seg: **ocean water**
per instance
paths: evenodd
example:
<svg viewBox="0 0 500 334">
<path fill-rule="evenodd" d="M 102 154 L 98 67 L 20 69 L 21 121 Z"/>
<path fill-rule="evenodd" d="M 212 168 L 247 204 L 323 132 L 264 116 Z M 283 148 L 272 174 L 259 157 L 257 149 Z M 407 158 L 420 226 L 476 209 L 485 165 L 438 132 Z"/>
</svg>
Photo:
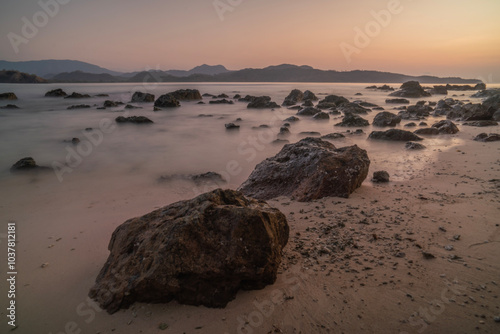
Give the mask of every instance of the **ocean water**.
<svg viewBox="0 0 500 334">
<path fill-rule="evenodd" d="M 374 103 L 394 112 L 394 106 L 384 103 L 389 93 L 364 89 L 369 84 L 323 83 L 211 83 L 149 84 L 92 84 L 0 85 L 0 92 L 12 91 L 19 97 L 18 101 L 3 101 L 2 105 L 13 103 L 22 108 L 17 110 L 0 110 L 0 180 L 4 191 L 18 186 L 24 176 L 11 175 L 9 167 L 20 158 L 31 156 L 41 165 L 57 167 L 51 172 L 36 175 L 31 181 L 45 187 L 57 187 L 58 191 L 74 187 L 123 187 L 124 182 L 140 186 L 164 187 L 166 195 L 171 200 L 188 198 L 218 186 L 236 188 L 244 181 L 259 162 L 278 153 L 284 144 L 272 144 L 284 120 L 298 111 L 285 108 L 258 110 L 246 108 L 246 103 L 237 102 L 233 105 L 209 105 L 210 98 L 204 97 L 205 105 L 198 105 L 197 101 L 181 102 L 182 107 L 154 112 L 152 103 L 134 104 L 142 109 L 125 110 L 123 106 L 101 110 L 96 109 L 106 100 L 129 102 L 133 93 L 139 91 L 160 95 L 179 89 L 198 89 L 202 93 L 236 95 L 268 95 L 280 105 L 292 89 L 311 90 L 320 98 L 328 94 L 342 95 L 352 101 L 359 100 Z M 374 142 L 367 140 L 367 135 L 374 129 L 370 126 L 363 129 L 365 135 L 347 135 L 347 139 L 332 141 L 337 147 L 355 144 L 367 150 L 372 162 L 371 170 L 385 169 L 389 171 L 394 180 L 410 179 L 419 168 L 423 168 L 438 152 L 461 144 L 464 140 L 456 136 L 443 136 L 425 139 L 425 144 L 430 149 L 420 152 L 405 152 L 402 143 Z M 317 121 L 305 116 L 291 126 L 290 143 L 306 137 L 299 132 L 316 131 L 323 135 L 334 132 L 344 132 L 349 129 L 332 126 L 341 120 L 341 116 L 332 116 L 329 121 Z M 200 187 L 186 180 L 158 183 L 160 176 L 201 174 L 210 171 L 220 173 L 226 180 L 227 184 L 212 184 Z M 46 91 L 62 87 L 68 94 L 72 92 L 91 94 L 91 99 L 44 98 Z M 116 124 L 114 118 L 121 116 L 143 115 L 154 121 L 152 125 Z M 480 101 L 469 96 L 475 92 L 450 92 L 449 96 L 456 94 L 462 100 Z M 234 122 L 241 126 L 239 131 L 225 131 L 225 123 Z M 93 108 L 87 109 L 66 110 L 73 104 L 89 104 Z M 78 146 L 68 143 L 74 136 L 82 140 Z M 373 111 L 364 117 L 371 122 L 377 111 Z M 436 95 L 425 100 L 437 101 L 444 96 Z M 263 124 L 270 126 L 266 129 L 254 129 Z M 109 97 L 96 97 L 97 94 L 109 94 Z M 420 99 L 410 99 L 413 104 Z M 212 117 L 200 117 L 201 113 Z M 429 125 L 436 121 L 430 118 Z M 94 128 L 88 133 L 85 128 Z M 409 121 L 403 121 L 399 128 Z M 392 84 L 395 89 L 400 84 Z"/>
</svg>

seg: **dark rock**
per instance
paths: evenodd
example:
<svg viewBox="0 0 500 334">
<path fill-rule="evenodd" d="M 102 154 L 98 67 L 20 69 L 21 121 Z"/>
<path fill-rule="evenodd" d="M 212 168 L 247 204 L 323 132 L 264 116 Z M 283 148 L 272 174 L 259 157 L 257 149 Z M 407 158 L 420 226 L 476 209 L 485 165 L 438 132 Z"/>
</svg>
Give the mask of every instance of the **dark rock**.
<svg viewBox="0 0 500 334">
<path fill-rule="evenodd" d="M 37 165 L 34 159 L 30 157 L 26 157 L 21 159 L 11 166 L 10 171 L 11 173 L 30 171 L 35 171 L 50 170 L 50 168 L 42 166 Z"/>
<path fill-rule="evenodd" d="M 75 137 L 76 138 L 72 138 L 71 143 L 75 145 L 79 143 L 80 143 L 80 139 Z"/>
<path fill-rule="evenodd" d="M 289 141 L 287 140 L 281 139 L 277 139 L 273 141 L 272 144 L 276 145 L 280 145 L 289 143 Z"/>
<path fill-rule="evenodd" d="M 333 102 L 334 106 L 338 107 L 346 103 L 349 103 L 349 100 L 344 97 L 335 95 L 329 95 L 319 102 L 319 105 L 324 104 L 322 105 L 326 105 L 328 103 L 332 104 Z"/>
<path fill-rule="evenodd" d="M 374 85 L 372 86 L 367 87 L 364 89 L 377 89 L 383 91 L 394 91 L 395 89 L 387 85 L 385 85 L 378 87 Z"/>
<path fill-rule="evenodd" d="M 221 100 L 217 100 L 209 101 L 209 104 L 233 104 L 235 103 L 231 100 L 223 99 Z"/>
<path fill-rule="evenodd" d="M 168 93 L 165 95 L 170 95 L 174 97 L 176 100 L 183 101 L 201 100 L 203 98 L 202 97 L 199 91 L 195 89 L 183 89 Z"/>
<path fill-rule="evenodd" d="M 132 116 L 128 117 L 120 116 L 115 119 L 115 121 L 118 123 L 126 123 L 145 124 L 149 124 L 154 123 L 153 121 L 148 118 L 144 116 Z"/>
<path fill-rule="evenodd" d="M 239 130 L 240 126 L 233 123 L 229 123 L 225 124 L 226 131 L 227 130 Z"/>
<path fill-rule="evenodd" d="M 313 117 L 313 119 L 318 120 L 329 120 L 330 118 L 330 117 L 327 113 L 323 112 L 320 112 L 316 113 Z"/>
<path fill-rule="evenodd" d="M 213 172 L 206 172 L 208 173 L 199 174 L 191 176 L 191 178 L 197 185 L 210 184 L 214 184 L 221 185 L 227 183 L 227 182 L 223 177 L 221 174 Z"/>
<path fill-rule="evenodd" d="M 500 89 L 496 88 L 497 89 L 489 89 L 480 91 L 472 95 L 471 97 L 476 98 L 487 98 L 500 94 Z"/>
<path fill-rule="evenodd" d="M 217 95 L 219 96 L 213 97 L 215 98 L 222 99 L 226 99 L 230 97 L 226 94 L 222 93 L 222 94 Z"/>
<path fill-rule="evenodd" d="M 157 112 L 155 111 L 161 111 L 162 109 L 155 106 L 153 107 L 153 111 Z"/>
<path fill-rule="evenodd" d="M 377 140 L 400 141 L 420 141 L 424 139 L 420 137 L 411 132 L 403 130 L 397 129 L 390 129 L 385 131 L 374 131 L 369 135 L 369 139 Z"/>
<path fill-rule="evenodd" d="M 73 98 L 77 99 L 84 98 L 90 98 L 91 96 L 87 94 L 82 94 L 74 92 L 72 94 L 65 97 L 65 99 L 69 99 Z"/>
<path fill-rule="evenodd" d="M 375 117 L 373 121 L 373 125 L 376 126 L 380 127 L 391 126 L 395 126 L 401 122 L 401 117 L 397 115 L 390 112 L 384 111 L 385 112 L 378 113 Z"/>
<path fill-rule="evenodd" d="M 405 124 L 404 127 L 415 127 L 418 125 L 416 123 L 412 122 Z"/>
<path fill-rule="evenodd" d="M 108 108 L 116 107 L 119 106 L 119 102 L 111 101 L 112 100 L 107 100 L 103 103 L 103 107 Z"/>
<path fill-rule="evenodd" d="M 410 102 L 409 100 L 405 99 L 387 99 L 384 101 L 388 104 L 409 104 Z"/>
<path fill-rule="evenodd" d="M 335 124 L 335 126 L 348 127 L 360 127 L 369 126 L 369 122 L 361 117 L 361 116 L 350 113 L 346 113 L 342 120 L 342 122 Z"/>
<path fill-rule="evenodd" d="M 256 99 L 258 98 L 255 96 L 247 95 L 243 98 L 238 99 L 239 102 L 252 102 Z"/>
<path fill-rule="evenodd" d="M 477 90 L 486 90 L 486 84 L 481 82 L 481 83 L 476 84 L 474 88 L 472 89 Z"/>
<path fill-rule="evenodd" d="M 483 106 L 484 106 L 492 108 L 495 110 L 500 110 L 500 91 L 499 93 L 490 97 L 488 97 L 485 101 L 484 99 Z"/>
<path fill-rule="evenodd" d="M 310 90 L 306 90 L 303 95 L 303 100 L 307 100 L 316 101 L 318 100 L 317 96 L 312 92 Z"/>
<path fill-rule="evenodd" d="M 5 93 L 1 93 L 0 96 L 0 100 L 16 100 L 18 99 L 16 95 L 12 92 L 9 92 Z"/>
<path fill-rule="evenodd" d="M 333 140 L 342 139 L 346 136 L 341 133 L 331 133 L 326 135 L 325 135 L 321 137 L 322 139 Z"/>
<path fill-rule="evenodd" d="M 1 109 L 20 109 L 17 105 L 9 104 L 6 105 L 1 107 L 0 108 Z"/>
<path fill-rule="evenodd" d="M 414 98 L 431 96 L 431 94 L 425 91 L 422 87 L 418 81 L 408 81 L 403 84 L 400 88 L 401 89 L 390 94 L 390 96 L 403 97 L 407 97 Z"/>
<path fill-rule="evenodd" d="M 215 95 L 207 93 L 205 93 L 201 96 L 204 97 L 215 97 Z"/>
<path fill-rule="evenodd" d="M 247 105 L 247 108 L 251 109 L 252 108 L 256 109 L 275 108 L 279 108 L 281 107 L 274 102 L 272 102 L 270 97 L 268 96 L 259 96 L 261 97 L 257 97 L 251 102 Z"/>
<path fill-rule="evenodd" d="M 440 134 L 454 134 L 459 132 L 459 130 L 457 126 L 452 122 L 448 120 L 443 120 L 441 121 L 436 123 L 432 125 L 433 128 L 437 128 L 438 129 Z"/>
<path fill-rule="evenodd" d="M 284 120 L 284 122 L 295 122 L 300 120 L 301 119 L 295 116 L 291 116 Z"/>
<path fill-rule="evenodd" d="M 125 107 L 125 109 L 142 109 L 142 107 L 132 106 L 134 105 L 127 104 Z"/>
<path fill-rule="evenodd" d="M 306 131 L 304 132 L 300 132 L 299 134 L 300 136 L 315 137 L 320 137 L 321 135 L 321 133 L 313 131 Z"/>
<path fill-rule="evenodd" d="M 429 125 L 425 122 L 421 122 L 420 121 L 419 126 L 427 126 Z"/>
<path fill-rule="evenodd" d="M 239 188 L 244 194 L 260 199 L 269 199 L 281 196 L 289 196 L 298 201 L 310 201 L 330 196 L 335 196 L 348 198 L 351 193 L 360 186 L 367 176 L 370 162 L 366 151 L 361 149 L 355 145 L 338 149 L 330 143 L 317 138 L 308 137 L 294 144 L 285 145 L 281 151 L 275 156 L 267 159 L 260 163 L 245 182 Z"/>
<path fill-rule="evenodd" d="M 91 106 L 89 105 L 81 104 L 79 105 L 73 105 L 66 108 L 69 110 L 78 109 L 82 109 L 91 108 Z"/>
<path fill-rule="evenodd" d="M 436 128 L 432 128 L 433 127 L 429 128 L 424 128 L 418 129 L 413 133 L 420 135 L 439 135 L 440 133 L 438 129 Z"/>
<path fill-rule="evenodd" d="M 251 128 L 254 129 L 259 129 L 257 130 L 262 129 L 269 129 L 270 127 L 269 125 L 263 124 L 257 127 L 255 126 Z"/>
<path fill-rule="evenodd" d="M 163 94 L 165 95 L 161 95 L 154 103 L 155 108 L 156 107 L 165 108 L 171 108 L 180 107 L 180 103 L 173 95 L 167 94 Z"/>
<path fill-rule="evenodd" d="M 303 92 L 297 89 L 293 89 L 295 90 L 292 90 L 288 96 L 287 96 L 282 104 L 282 106 L 291 106 L 296 104 L 302 101 L 304 96 Z"/>
<path fill-rule="evenodd" d="M 133 94 L 131 101 L 131 102 L 136 103 L 147 103 L 154 102 L 155 100 L 155 95 L 147 93 L 144 93 L 137 91 Z"/>
<path fill-rule="evenodd" d="M 356 103 L 343 103 L 338 109 L 342 111 L 344 114 L 347 113 L 362 114 L 366 114 L 369 112 L 371 112 L 371 110 L 363 107 Z"/>
<path fill-rule="evenodd" d="M 472 104 L 470 103 L 465 105 L 456 105 L 452 110 L 447 113 L 447 118 L 452 119 L 466 121 L 487 120 L 491 120 L 496 110 L 492 107 L 489 107 L 483 104 Z"/>
<path fill-rule="evenodd" d="M 323 110 L 328 109 L 336 108 L 338 106 L 333 102 L 319 102 L 316 106 L 316 108 Z"/>
<path fill-rule="evenodd" d="M 364 94 L 360 93 L 356 93 L 355 96 L 361 96 Z"/>
<path fill-rule="evenodd" d="M 260 289 L 275 282 L 281 259 L 281 252 L 288 240 L 289 228 L 285 217 L 279 210 L 272 208 L 264 202 L 246 198 L 238 191 L 218 189 L 187 201 L 178 202 L 154 211 L 144 216 L 128 220 L 115 230 L 109 244 L 110 255 L 97 277 L 95 284 L 88 295 L 111 314 L 136 302 L 167 302 L 175 300 L 182 304 L 203 305 L 209 307 L 224 307 L 235 298 L 238 290 Z"/>
<path fill-rule="evenodd" d="M 304 100 L 304 104 L 303 102 L 302 106 L 307 107 L 313 107 L 314 105 L 314 103 L 310 100 Z"/>
<path fill-rule="evenodd" d="M 487 142 L 500 141 L 500 134 L 490 133 L 491 134 L 482 133 L 478 135 L 472 140 L 483 142 Z"/>
<path fill-rule="evenodd" d="M 379 183 L 387 183 L 390 181 L 390 177 L 388 172 L 384 171 L 375 171 L 373 175 L 372 182 Z"/>
<path fill-rule="evenodd" d="M 45 95 L 45 97 L 63 97 L 67 96 L 67 93 L 61 89 L 53 89 L 55 90 L 48 91 Z"/>
<path fill-rule="evenodd" d="M 297 105 L 295 106 L 289 107 L 286 109 L 293 110 L 298 110 L 302 109 L 302 106 Z"/>
<path fill-rule="evenodd" d="M 447 84 L 446 87 L 448 90 L 459 91 L 467 91 L 476 90 L 480 90 L 480 87 L 485 87 L 486 89 L 486 85 L 483 83 L 479 84 L 478 84 L 473 87 L 469 85 L 453 85 Z M 478 87 L 477 89 L 475 88 Z"/>
<path fill-rule="evenodd" d="M 405 145 L 405 149 L 410 150 L 422 150 L 426 148 L 427 147 L 423 145 L 418 143 L 411 142 L 407 142 Z"/>
<path fill-rule="evenodd" d="M 358 104 L 363 107 L 370 108 L 375 108 L 379 107 L 379 106 L 373 103 L 367 102 L 362 102 L 364 101 L 358 103 Z"/>
<path fill-rule="evenodd" d="M 286 137 L 290 135 L 291 135 L 291 133 L 288 127 L 284 126 L 283 125 L 280 129 L 280 132 L 278 133 L 278 137 Z"/>
<path fill-rule="evenodd" d="M 237 100 L 241 98 L 241 95 L 239 94 L 237 94 L 233 96 L 234 97 L 232 98 Z"/>
<path fill-rule="evenodd" d="M 492 120 L 496 121 L 500 121 L 500 109 L 499 109 L 493 114 L 492 119 Z"/>
<path fill-rule="evenodd" d="M 205 102 L 201 101 L 197 102 L 198 106 L 199 105 L 207 104 Z"/>
<path fill-rule="evenodd" d="M 476 121 L 466 122 L 462 124 L 465 126 L 484 127 L 490 126 L 494 126 L 498 125 L 498 122 L 491 120 L 479 120 L 481 121 Z"/>
<path fill-rule="evenodd" d="M 447 90 L 446 86 L 434 86 L 432 90 L 430 92 L 431 94 L 442 95 L 446 95 L 448 94 L 448 90 Z"/>
<path fill-rule="evenodd" d="M 321 112 L 321 110 L 313 107 L 307 107 L 298 111 L 297 115 L 304 116 L 313 116 L 320 112 Z"/>
</svg>

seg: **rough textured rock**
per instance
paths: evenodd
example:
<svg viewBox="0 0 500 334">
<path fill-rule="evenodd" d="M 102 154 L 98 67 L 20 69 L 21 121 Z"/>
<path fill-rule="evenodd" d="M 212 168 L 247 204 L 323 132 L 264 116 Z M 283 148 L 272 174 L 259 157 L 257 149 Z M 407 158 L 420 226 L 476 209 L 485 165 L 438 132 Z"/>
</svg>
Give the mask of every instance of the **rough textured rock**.
<svg viewBox="0 0 500 334">
<path fill-rule="evenodd" d="M 136 91 L 133 95 L 131 101 L 132 102 L 137 103 L 146 102 L 144 103 L 154 102 L 155 100 L 155 95 L 147 93 L 139 92 L 141 91 Z"/>
<path fill-rule="evenodd" d="M 303 99 L 304 100 L 317 101 L 318 99 L 316 95 L 312 92 L 309 90 L 307 90 L 304 92 Z"/>
<path fill-rule="evenodd" d="M 387 85 L 385 85 L 378 87 L 374 85 L 373 86 L 369 86 L 364 89 L 376 89 L 384 91 L 394 91 L 395 89 Z"/>
<path fill-rule="evenodd" d="M 261 97 L 257 97 L 247 105 L 247 108 L 252 109 L 252 108 L 257 109 L 277 108 L 281 107 L 275 103 L 276 102 L 271 101 L 271 97 L 267 96 L 259 96 Z"/>
<path fill-rule="evenodd" d="M 247 95 L 243 98 L 239 98 L 238 101 L 241 102 L 253 102 L 257 97 L 255 96 Z"/>
<path fill-rule="evenodd" d="M 215 100 L 209 101 L 209 104 L 233 104 L 235 103 L 231 100 L 223 99 L 219 100 Z"/>
<path fill-rule="evenodd" d="M 433 108 L 428 105 L 425 105 L 425 101 L 421 101 L 415 105 L 410 106 L 405 110 L 400 111 L 399 114 L 400 115 L 402 119 L 413 120 L 419 120 L 429 116 L 433 110 Z"/>
<path fill-rule="evenodd" d="M 427 147 L 423 145 L 418 143 L 412 142 L 407 142 L 405 145 L 405 149 L 410 150 L 422 150 L 426 148 Z"/>
<path fill-rule="evenodd" d="M 447 113 L 447 118 L 450 119 L 466 121 L 487 120 L 491 120 L 496 110 L 492 107 L 487 106 L 484 104 L 473 104 L 469 103 L 464 105 L 458 105 L 454 106 L 452 110 Z"/>
<path fill-rule="evenodd" d="M 35 161 L 32 157 L 26 157 L 21 159 L 11 166 L 10 171 L 10 172 L 14 173 L 18 172 L 33 171 L 50 170 L 50 168 L 42 166 L 37 165 Z"/>
<path fill-rule="evenodd" d="M 372 182 L 379 183 L 386 183 L 390 182 L 390 176 L 388 172 L 386 171 L 377 171 L 373 173 Z"/>
<path fill-rule="evenodd" d="M 81 105 L 74 105 L 67 107 L 68 110 L 79 109 L 87 109 L 92 107 L 89 105 L 83 104 L 79 104 Z"/>
<path fill-rule="evenodd" d="M 303 102 L 302 106 L 307 107 L 313 107 L 314 105 L 314 103 L 310 100 L 304 100 L 304 104 Z"/>
<path fill-rule="evenodd" d="M 321 112 L 321 110 L 313 107 L 307 107 L 302 109 L 297 112 L 297 115 L 304 116 L 313 116 L 320 112 Z"/>
<path fill-rule="evenodd" d="M 145 124 L 149 124 L 154 123 L 153 121 L 148 118 L 144 116 L 132 116 L 128 117 L 120 116 L 115 119 L 115 121 L 118 123 L 126 123 Z"/>
<path fill-rule="evenodd" d="M 440 133 L 438 129 L 436 128 L 432 128 L 432 127 L 430 128 L 422 128 L 415 131 L 414 132 L 415 134 L 422 135 L 439 135 Z"/>
<path fill-rule="evenodd" d="M 345 103 L 349 103 L 349 100 L 342 96 L 332 95 L 327 95 L 323 100 L 319 101 L 319 105 L 324 104 L 331 103 L 329 104 L 334 104 L 334 106 L 340 106 L 344 104 Z"/>
<path fill-rule="evenodd" d="M 345 138 L 345 135 L 341 133 L 331 133 L 326 135 L 325 135 L 321 137 L 322 139 L 333 140 L 341 139 Z"/>
<path fill-rule="evenodd" d="M 436 123 L 432 125 L 433 128 L 437 128 L 438 129 L 440 134 L 454 134 L 459 132 L 459 130 L 457 126 L 452 122 L 448 120 L 443 120 L 441 121 Z"/>
<path fill-rule="evenodd" d="M 330 117 L 327 113 L 323 112 L 320 112 L 316 113 L 313 117 L 313 119 L 318 120 L 329 120 L 330 118 Z"/>
<path fill-rule="evenodd" d="M 65 97 L 65 99 L 69 99 L 76 98 L 74 99 L 85 98 L 90 98 L 91 96 L 87 94 L 82 94 L 74 92 L 72 94 Z"/>
<path fill-rule="evenodd" d="M 335 126 L 346 127 L 360 127 L 369 126 L 369 122 L 363 118 L 361 116 L 350 113 L 346 113 L 342 120 L 342 122 L 335 124 Z"/>
<path fill-rule="evenodd" d="M 486 142 L 500 141 L 500 134 L 491 133 L 489 134 L 485 133 L 481 133 L 474 138 L 475 141 Z"/>
<path fill-rule="evenodd" d="M 239 130 L 240 126 L 233 123 L 229 123 L 225 124 L 226 131 L 227 130 Z"/>
<path fill-rule="evenodd" d="M 482 90 L 472 95 L 471 97 L 476 98 L 487 98 L 500 94 L 500 89 L 498 88 L 494 89 L 492 89 Z"/>
<path fill-rule="evenodd" d="M 478 121 L 472 121 L 463 123 L 464 126 L 485 127 L 490 126 L 497 126 L 498 124 L 499 123 L 493 120 L 480 120 Z"/>
<path fill-rule="evenodd" d="M 292 116 L 287 118 L 283 121 L 286 122 L 295 122 L 300 120 L 299 118 L 295 116 Z"/>
<path fill-rule="evenodd" d="M 291 135 L 291 133 L 288 127 L 284 126 L 283 125 L 280 129 L 279 134 L 278 132 L 278 137 L 283 138 L 283 137 L 287 137 Z"/>
<path fill-rule="evenodd" d="M 495 110 L 500 110 L 500 91 L 499 93 L 491 96 L 484 100 L 483 103 L 484 106 L 493 108 Z"/>
<path fill-rule="evenodd" d="M 67 96 L 67 93 L 61 89 L 59 88 L 60 89 L 55 89 L 47 92 L 45 95 L 45 97 L 63 97 Z"/>
<path fill-rule="evenodd" d="M 435 117 L 436 116 L 440 116 L 447 115 L 449 111 L 453 109 L 454 106 L 463 104 L 462 102 L 451 98 L 449 98 L 442 100 L 438 101 L 438 102 L 435 109 L 433 113 Z"/>
<path fill-rule="evenodd" d="M 115 101 L 107 100 L 103 103 L 103 107 L 105 108 L 109 108 L 116 107 L 122 105 L 123 105 L 123 103 L 118 101 Z"/>
<path fill-rule="evenodd" d="M 0 93 L 0 100 L 16 100 L 18 99 L 16 95 L 12 92 L 8 92 L 6 93 Z"/>
<path fill-rule="evenodd" d="M 282 106 L 291 106 L 296 104 L 302 101 L 304 96 L 304 93 L 301 91 L 297 89 L 293 89 L 295 90 L 292 90 L 288 96 L 287 96 L 282 104 Z"/>
<path fill-rule="evenodd" d="M 351 193 L 360 186 L 367 176 L 370 162 L 366 151 L 361 149 L 355 145 L 338 149 L 332 144 L 317 138 L 308 137 L 294 144 L 285 145 L 281 151 L 275 156 L 267 159 L 260 163 L 245 182 L 238 188 L 246 195 L 260 199 L 268 199 L 280 196 L 288 196 L 299 201 L 310 201 L 324 197 L 333 196 L 348 198 Z"/>
<path fill-rule="evenodd" d="M 316 106 L 316 108 L 321 109 L 323 110 L 328 109 L 336 108 L 338 106 L 333 102 L 319 102 Z"/>
<path fill-rule="evenodd" d="M 225 307 L 229 301 L 233 300 L 239 290 L 261 289 L 275 282 L 283 248 L 288 242 L 289 228 L 285 217 L 279 210 L 272 208 L 264 202 L 246 198 L 238 191 L 218 189 L 190 200 L 178 202 L 154 211 L 141 217 L 128 220 L 115 230 L 109 244 L 110 255 L 97 277 L 96 282 L 89 295 L 111 314 L 136 302 L 168 302 L 172 300 L 185 304 L 213 307 Z"/>
<path fill-rule="evenodd" d="M 431 94 L 442 95 L 446 95 L 448 94 L 448 90 L 447 90 L 446 86 L 443 86 L 435 85 L 431 91 L 430 92 Z"/>
<path fill-rule="evenodd" d="M 400 88 L 401 89 L 390 94 L 390 96 L 403 97 L 407 97 L 414 98 L 431 96 L 431 94 L 425 91 L 418 81 L 408 81 L 403 84 Z"/>
<path fill-rule="evenodd" d="M 171 108 L 180 107 L 180 103 L 173 95 L 169 94 L 163 94 L 165 95 L 161 95 L 154 103 L 155 108 L 156 107 L 163 108 Z"/>
<path fill-rule="evenodd" d="M 384 101 L 388 104 L 409 104 L 410 102 L 409 100 L 405 99 L 387 99 Z"/>
<path fill-rule="evenodd" d="M 199 91 L 195 89 L 182 89 L 166 94 L 168 95 L 169 94 L 179 101 L 185 101 L 199 100 L 203 99 Z"/>
<path fill-rule="evenodd" d="M 372 110 L 363 107 L 356 103 L 343 103 L 338 109 L 345 113 L 349 113 L 348 112 L 356 114 L 366 114 Z"/>
<path fill-rule="evenodd" d="M 376 115 L 373 121 L 373 125 L 376 126 L 380 127 L 391 126 L 395 126 L 401 122 L 401 117 L 398 115 L 394 114 L 390 112 L 384 111 L 385 112 L 381 112 Z"/>
<path fill-rule="evenodd" d="M 500 109 L 499 109 L 493 114 L 492 119 L 492 120 L 496 121 L 500 121 Z"/>
<path fill-rule="evenodd" d="M 385 131 L 374 131 L 369 135 L 369 139 L 379 140 L 398 141 L 420 141 L 424 139 L 411 132 L 403 130 L 397 129 L 390 129 Z"/>
</svg>

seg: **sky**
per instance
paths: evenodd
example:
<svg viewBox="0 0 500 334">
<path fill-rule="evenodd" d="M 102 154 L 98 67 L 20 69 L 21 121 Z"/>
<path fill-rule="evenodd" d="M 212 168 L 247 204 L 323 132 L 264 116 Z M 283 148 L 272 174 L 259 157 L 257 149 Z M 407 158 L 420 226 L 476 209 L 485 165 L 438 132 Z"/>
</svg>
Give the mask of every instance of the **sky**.
<svg viewBox="0 0 500 334">
<path fill-rule="evenodd" d="M 500 82 L 500 0 L 245 0 L 22 0 L 3 0 L 0 15 L 0 59 L 12 61 L 51 59 L 70 59 L 84 61 L 117 71 L 137 71 L 151 69 L 190 69 L 200 64 L 223 65 L 229 69 L 258 68 L 285 63 L 312 66 L 319 69 L 348 70 L 376 70 L 416 75 L 458 76 L 469 78 L 480 78 L 486 82 Z"/>
</svg>

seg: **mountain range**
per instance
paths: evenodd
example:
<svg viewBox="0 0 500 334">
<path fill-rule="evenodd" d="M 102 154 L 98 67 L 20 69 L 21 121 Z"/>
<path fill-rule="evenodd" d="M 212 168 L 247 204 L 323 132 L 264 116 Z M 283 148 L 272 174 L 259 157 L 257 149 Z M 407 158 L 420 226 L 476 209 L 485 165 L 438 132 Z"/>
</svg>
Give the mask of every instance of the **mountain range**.
<svg viewBox="0 0 500 334">
<path fill-rule="evenodd" d="M 41 60 L 18 62 L 0 61 L 0 69 L 24 72 L 39 76 L 51 82 L 73 82 L 77 83 L 84 82 L 106 83 L 121 82 L 329 82 L 362 83 L 402 83 L 410 80 L 414 80 L 424 83 L 441 83 L 472 84 L 482 82 L 475 79 L 464 79 L 457 77 L 413 76 L 387 72 L 359 70 L 349 71 L 321 70 L 308 66 L 300 66 L 289 64 L 265 67 L 261 69 L 249 68 L 235 71 L 231 71 L 221 65 L 210 66 L 205 64 L 194 68 L 188 71 L 184 70 L 170 70 L 164 71 L 156 70 L 124 73 L 113 71 L 88 63 L 72 60 Z"/>
</svg>

